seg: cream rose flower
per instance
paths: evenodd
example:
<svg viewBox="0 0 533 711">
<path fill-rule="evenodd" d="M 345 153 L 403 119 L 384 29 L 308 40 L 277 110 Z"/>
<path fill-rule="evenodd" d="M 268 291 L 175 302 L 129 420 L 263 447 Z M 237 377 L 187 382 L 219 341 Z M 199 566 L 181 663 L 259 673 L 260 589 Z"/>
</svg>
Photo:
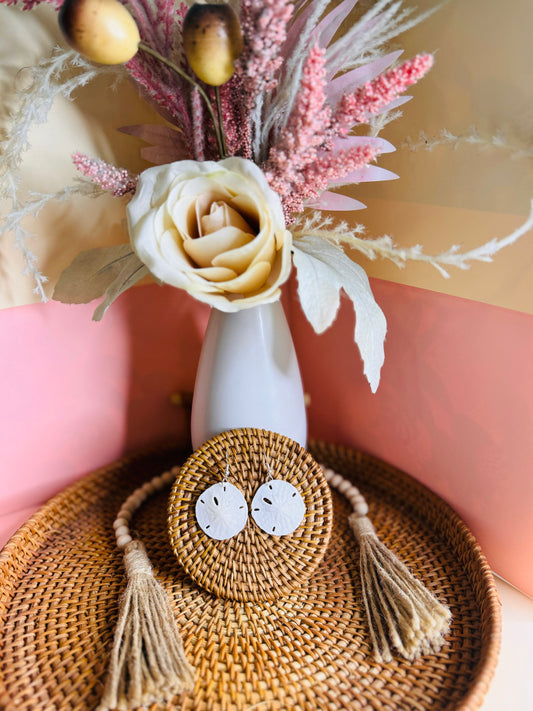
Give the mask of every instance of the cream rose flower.
<svg viewBox="0 0 533 711">
<path fill-rule="evenodd" d="M 198 299 L 224 311 L 233 311 L 278 299 L 281 285 L 288 277 L 291 267 L 291 233 L 286 229 L 280 198 L 269 186 L 261 170 L 253 163 L 245 159 L 233 157 L 217 162 L 181 161 L 148 169 L 140 175 L 136 193 L 127 208 L 130 239 L 134 250 L 153 275 L 161 281 L 185 290 Z"/>
</svg>

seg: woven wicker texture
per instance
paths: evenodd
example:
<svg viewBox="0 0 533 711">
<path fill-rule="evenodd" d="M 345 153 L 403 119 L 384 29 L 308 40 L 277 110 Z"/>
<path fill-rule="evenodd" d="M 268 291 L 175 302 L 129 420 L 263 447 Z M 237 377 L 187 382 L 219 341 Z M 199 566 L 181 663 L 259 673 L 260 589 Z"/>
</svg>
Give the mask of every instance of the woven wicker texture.
<svg viewBox="0 0 533 711">
<path fill-rule="evenodd" d="M 320 468 L 308 452 L 295 442 L 274 433 L 252 429 L 242 429 L 221 434 L 210 440 L 186 461 L 172 488 L 169 503 L 168 527 L 171 545 L 182 566 L 199 585 L 220 597 L 244 600 L 271 600 L 283 597 L 300 585 L 311 575 L 324 556 L 331 533 L 333 516 L 330 489 Z M 228 481 L 239 488 L 247 501 L 249 513 L 248 520 L 243 530 L 232 539 L 220 541 L 209 538 L 200 528 L 194 515 L 197 498 L 210 486 L 223 478 L 228 454 L 230 469 Z M 265 457 L 274 477 L 287 481 L 297 488 L 304 500 L 306 511 L 303 523 L 289 536 L 278 537 L 267 534 L 255 524 L 251 515 L 251 502 L 258 487 L 268 479 Z"/>
<path fill-rule="evenodd" d="M 442 652 L 410 663 L 398 659 L 384 665 L 373 662 L 360 596 L 356 546 L 346 523 L 347 502 L 333 493 L 334 527 L 324 561 L 298 590 L 275 602 L 251 603 L 219 599 L 197 587 L 173 556 L 166 534 L 167 491 L 147 502 L 131 523 L 145 542 L 157 575 L 171 596 L 188 658 L 198 669 L 196 690 L 168 708 L 186 710 L 245 711 L 258 704 L 261 711 L 361 709 L 410 710 L 479 709 L 496 664 L 500 639 L 500 612 L 496 590 L 487 563 L 468 529 L 439 498 L 405 475 L 372 458 L 332 445 L 315 444 L 311 449 L 315 457 L 354 481 L 367 499 L 378 534 L 452 610 L 454 622 Z M 89 476 L 53 499 L 13 537 L 0 556 L 1 681 L 0 706 L 7 711 L 94 709 L 100 697 L 124 578 L 121 556 L 115 548 L 112 522 L 124 498 L 145 480 L 187 458 L 183 453 L 168 450 L 120 462 Z"/>
</svg>

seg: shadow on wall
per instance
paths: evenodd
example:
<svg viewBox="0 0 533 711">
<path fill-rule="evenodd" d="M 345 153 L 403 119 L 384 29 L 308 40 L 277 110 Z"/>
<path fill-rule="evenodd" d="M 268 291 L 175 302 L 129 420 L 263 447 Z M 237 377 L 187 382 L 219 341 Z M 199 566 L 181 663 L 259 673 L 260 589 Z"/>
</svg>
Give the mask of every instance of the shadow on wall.
<svg viewBox="0 0 533 711">
<path fill-rule="evenodd" d="M 150 285 L 132 290 L 136 298 L 125 305 L 125 314 L 128 320 L 130 337 L 129 398 L 124 448 L 127 452 L 149 444 L 169 441 L 185 446 L 190 447 L 190 408 L 175 403 L 175 395 L 192 394 L 200 351 L 210 309 L 192 298 L 182 291 L 174 288 Z"/>
</svg>

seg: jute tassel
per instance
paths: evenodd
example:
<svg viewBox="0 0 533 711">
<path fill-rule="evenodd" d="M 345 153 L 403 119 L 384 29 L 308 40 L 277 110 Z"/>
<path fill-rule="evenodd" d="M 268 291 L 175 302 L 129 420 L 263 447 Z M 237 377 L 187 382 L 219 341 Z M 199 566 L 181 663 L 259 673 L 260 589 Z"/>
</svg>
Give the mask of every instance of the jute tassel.
<svg viewBox="0 0 533 711">
<path fill-rule="evenodd" d="M 393 650 L 411 661 L 422 655 L 439 651 L 451 621 L 451 613 L 448 607 L 437 600 L 378 537 L 371 522 L 367 517 L 368 507 L 364 498 L 355 486 L 332 470 L 323 468 L 330 485 L 336 488 L 348 498 L 354 510 L 347 520 L 360 546 L 360 568 L 363 598 L 376 660 L 380 662 L 391 661 Z"/>
<path fill-rule="evenodd" d="M 166 476 L 157 478 L 135 492 L 124 504 L 115 523 L 118 544 L 124 551 L 124 562 L 127 579 L 127 585 L 121 600 L 104 693 L 97 711 L 106 711 L 148 708 L 155 703 L 164 703 L 194 686 L 194 670 L 186 659 L 182 642 L 168 596 L 160 583 L 154 577 L 151 564 L 143 544 L 130 536 L 128 524 L 134 510 L 150 495 L 161 488 Z"/>
<path fill-rule="evenodd" d="M 385 662 L 392 660 L 392 647 L 404 658 L 412 660 L 422 655 L 439 651 L 449 628 L 451 616 L 449 608 L 438 601 L 377 536 L 371 523 L 366 516 L 352 514 L 349 518 L 349 523 L 359 543 L 361 576 L 363 597 L 376 659 Z"/>
</svg>

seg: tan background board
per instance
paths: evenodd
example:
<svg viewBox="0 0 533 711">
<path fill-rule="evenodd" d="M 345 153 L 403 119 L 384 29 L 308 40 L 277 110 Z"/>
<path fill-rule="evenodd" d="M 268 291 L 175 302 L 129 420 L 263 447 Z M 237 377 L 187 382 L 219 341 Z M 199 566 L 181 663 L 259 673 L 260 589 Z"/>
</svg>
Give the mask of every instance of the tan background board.
<svg viewBox="0 0 533 711">
<path fill-rule="evenodd" d="M 402 108 L 404 117 L 387 125 L 382 134 L 398 148 L 395 154 L 385 154 L 378 164 L 399 174 L 400 180 L 356 186 L 351 193 L 368 204 L 368 209 L 348 214 L 348 220 L 366 224 L 370 235 L 390 234 L 399 245 L 423 244 L 426 253 L 435 253 L 458 243 L 465 251 L 511 231 L 524 222 L 533 193 L 532 129 L 533 125 L 533 84 L 530 80 L 533 55 L 530 33 L 533 22 L 533 4 L 528 0 L 511 0 L 505 4 L 495 0 L 450 0 L 425 22 L 398 38 L 398 45 L 405 48 L 404 58 L 423 51 L 435 52 L 436 63 L 429 75 L 409 92 L 415 98 Z M 32 149 L 25 156 L 23 184 L 38 190 L 56 190 L 76 177 L 69 156 L 78 149 L 136 171 L 148 166 L 138 158 L 139 141 L 114 130 L 123 125 L 156 121 L 158 116 L 137 98 L 135 90 L 125 82 L 114 94 L 103 80 L 79 92 L 74 103 L 57 100 L 46 125 L 36 127 L 31 136 Z M 453 270 L 451 279 L 444 280 L 432 267 L 410 263 L 403 271 L 385 261 L 370 262 L 357 257 L 372 276 L 533 313 L 533 301 L 529 286 L 533 277 L 532 235 L 499 254 L 492 265 L 478 264 L 465 273 Z M 34 231 L 39 235 L 30 245 L 39 258 L 39 267 L 50 279 L 49 290 L 62 270 L 81 249 L 123 241 L 124 203 L 112 198 L 101 200 L 78 199 L 72 204 L 51 206 L 42 212 Z M 28 14 L 4 5 L 0 9 L 0 85 L 4 114 L 14 101 L 14 79 L 20 67 L 34 63 L 61 40 L 54 9 L 43 5 Z M 0 305 L 4 307 L 37 301 L 31 280 L 22 275 L 24 265 L 7 234 L 0 242 L 2 278 Z M 458 136 L 467 135 L 473 126 L 485 140 L 503 131 L 505 141 L 498 147 L 463 144 L 457 149 L 450 145 L 437 146 L 431 151 L 409 149 L 407 139 L 418 140 L 421 131 L 434 138 L 444 129 Z M 430 4 L 420 3 L 421 11 Z"/>
<path fill-rule="evenodd" d="M 399 38 L 399 45 L 405 48 L 404 58 L 426 50 L 435 54 L 435 65 L 429 74 L 408 92 L 414 98 L 402 107 L 403 117 L 385 127 L 383 135 L 397 147 L 396 153 L 384 155 L 379 164 L 397 173 L 401 179 L 377 184 L 363 184 L 354 189 L 354 194 L 369 206 L 367 210 L 352 215 L 365 224 L 372 235 L 390 234 L 402 247 L 420 243 L 427 254 L 435 254 L 457 243 L 464 252 L 497 237 L 503 237 L 524 223 L 533 195 L 533 86 L 531 79 L 533 65 L 533 47 L 530 36 L 533 25 L 533 4 L 528 0 L 515 0 L 505 3 L 488 0 L 451 0 L 430 18 Z M 451 278 L 445 281 L 432 267 L 410 263 L 403 270 L 383 261 L 372 263 L 358 259 L 372 276 L 532 313 L 533 234 L 529 233 L 518 243 L 499 253 L 491 265 L 476 263 L 466 272 L 450 270 Z M 482 142 L 437 145 L 430 151 L 422 149 L 410 150 L 409 145 L 419 143 L 421 131 L 430 139 L 438 138 L 444 129 L 459 137 L 471 136 L 474 128 Z M 491 146 L 492 137 L 503 136 L 500 146 Z"/>
</svg>

